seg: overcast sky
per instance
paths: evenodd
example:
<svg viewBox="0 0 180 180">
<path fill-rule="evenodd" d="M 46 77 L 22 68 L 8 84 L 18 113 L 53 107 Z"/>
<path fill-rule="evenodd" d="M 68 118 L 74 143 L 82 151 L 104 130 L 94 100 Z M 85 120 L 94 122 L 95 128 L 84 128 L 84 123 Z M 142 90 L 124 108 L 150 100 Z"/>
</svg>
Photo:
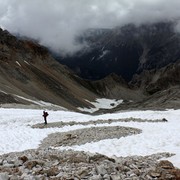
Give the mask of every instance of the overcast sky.
<svg viewBox="0 0 180 180">
<path fill-rule="evenodd" d="M 156 22 L 162 20 L 171 20 L 180 18 L 180 0 L 0 0 L 0 26 L 4 29 L 6 29 L 13 33 L 18 33 L 21 35 L 27 36 L 39 40 L 41 44 L 48 46 L 57 51 L 73 52 L 82 47 L 74 43 L 74 37 L 87 28 L 109 28 L 133 22 L 139 24 L 146 22 Z"/>
</svg>

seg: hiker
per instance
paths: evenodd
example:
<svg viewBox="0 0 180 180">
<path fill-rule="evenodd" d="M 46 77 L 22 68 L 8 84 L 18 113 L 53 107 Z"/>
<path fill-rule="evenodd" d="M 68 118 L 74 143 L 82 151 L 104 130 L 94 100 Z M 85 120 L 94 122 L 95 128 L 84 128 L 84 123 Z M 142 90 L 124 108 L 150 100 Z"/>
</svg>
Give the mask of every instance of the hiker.
<svg viewBox="0 0 180 180">
<path fill-rule="evenodd" d="M 44 119 L 45 122 L 43 123 L 47 124 L 47 116 L 49 115 L 48 112 L 44 111 L 43 110 L 43 115 L 41 115 L 45 118 Z"/>
<path fill-rule="evenodd" d="M 167 122 L 169 121 L 165 118 L 163 118 L 162 120 L 163 122 Z"/>
</svg>

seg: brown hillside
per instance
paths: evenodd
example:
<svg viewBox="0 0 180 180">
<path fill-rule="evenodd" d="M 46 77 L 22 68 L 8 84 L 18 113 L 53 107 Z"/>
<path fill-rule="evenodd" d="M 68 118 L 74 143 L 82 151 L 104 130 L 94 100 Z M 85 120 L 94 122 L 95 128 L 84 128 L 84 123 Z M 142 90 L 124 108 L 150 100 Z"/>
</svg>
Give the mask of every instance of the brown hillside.
<svg viewBox="0 0 180 180">
<path fill-rule="evenodd" d="M 17 97 L 20 96 L 34 100 L 40 100 L 62 106 L 69 109 L 75 110 L 77 106 L 88 106 L 88 103 L 84 100 L 87 99 L 90 101 L 98 97 L 77 82 L 82 80 L 76 77 L 75 77 L 71 71 L 66 67 L 62 65 L 55 61 L 46 48 L 39 45 L 33 42 L 29 41 L 23 41 L 18 39 L 7 32 L 0 29 L 0 90 L 2 91 L 1 96 L 8 96 L 2 100 L 1 99 L 1 103 L 23 103 L 28 104 L 29 102 Z"/>
</svg>

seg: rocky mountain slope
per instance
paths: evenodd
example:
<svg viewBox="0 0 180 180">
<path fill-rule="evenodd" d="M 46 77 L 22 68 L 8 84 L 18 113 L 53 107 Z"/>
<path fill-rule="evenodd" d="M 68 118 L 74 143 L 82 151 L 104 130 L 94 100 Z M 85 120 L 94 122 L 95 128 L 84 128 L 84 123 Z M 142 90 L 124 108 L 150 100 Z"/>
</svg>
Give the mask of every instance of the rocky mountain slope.
<svg viewBox="0 0 180 180">
<path fill-rule="evenodd" d="M 82 80 L 76 76 L 67 68 L 59 63 L 51 56 L 46 48 L 39 45 L 31 41 L 25 41 L 19 40 L 8 32 L 0 29 L 0 91 L 1 103 L 9 103 L 38 104 L 34 101 L 43 101 L 52 103 L 70 109 L 76 109 L 77 106 L 89 106 L 88 102 L 84 99 L 91 101 L 98 97 L 97 94 L 92 93 L 86 88 L 81 85 L 78 81 Z"/>
<path fill-rule="evenodd" d="M 147 107 L 151 107 L 172 108 L 179 108 L 180 106 L 180 90 L 179 92 L 180 84 L 180 62 L 179 60 L 175 63 L 171 63 L 164 67 L 159 69 L 155 69 L 148 71 L 144 71 L 139 75 L 134 76 L 134 77 L 131 83 L 137 88 L 142 90 L 143 94 L 147 94 L 147 97 L 144 102 L 141 103 L 141 106 Z"/>
<path fill-rule="evenodd" d="M 140 88 L 136 89 L 130 87 L 130 86 L 122 77 L 113 73 L 100 80 L 98 80 L 90 81 L 86 80 L 87 85 L 85 86 L 90 90 L 103 97 L 109 98 L 111 99 L 115 98 L 116 99 L 123 99 L 125 103 L 131 100 L 132 101 L 138 101 L 143 98 L 145 97 L 142 90 Z"/>
<path fill-rule="evenodd" d="M 126 103 L 121 104 L 117 107 L 112 110 L 109 110 L 109 112 L 112 112 L 124 109 L 144 109 L 163 110 L 169 108 L 177 109 L 180 108 L 180 90 L 179 92 L 180 86 L 180 61 L 175 62 L 177 63 L 171 63 L 166 66 L 159 69 L 145 70 L 141 73 L 139 75 L 135 74 L 131 82 L 127 84 L 129 85 L 129 87 L 134 93 L 136 92 L 138 99 L 131 99 L 134 101 L 126 101 Z M 124 93 L 130 98 L 129 91 L 126 90 Z"/>
<path fill-rule="evenodd" d="M 159 69 L 155 69 L 149 70 L 150 71 L 145 70 L 139 75 L 135 75 L 132 81 L 131 82 L 132 85 L 137 87 L 139 88 L 143 88 L 143 91 L 151 95 L 159 91 L 166 90 L 171 87 L 174 86 L 180 85 L 180 60 L 175 63 L 171 63 L 164 67 Z"/>
</svg>

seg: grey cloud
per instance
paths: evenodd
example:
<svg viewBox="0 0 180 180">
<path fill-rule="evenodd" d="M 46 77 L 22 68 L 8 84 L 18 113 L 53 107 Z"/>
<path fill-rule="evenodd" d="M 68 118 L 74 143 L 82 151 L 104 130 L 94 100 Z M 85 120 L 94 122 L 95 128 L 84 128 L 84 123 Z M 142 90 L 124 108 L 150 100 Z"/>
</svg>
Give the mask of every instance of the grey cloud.
<svg viewBox="0 0 180 180">
<path fill-rule="evenodd" d="M 180 16 L 180 0 L 174 0 L 169 1 L 165 0 L 89 0 L 20 0 L 0 0 L 0 26 L 8 30 L 13 33 L 18 33 L 24 36 L 27 36 L 39 40 L 41 44 L 50 47 L 54 50 L 61 53 L 61 52 L 72 53 L 82 48 L 82 46 L 75 43 L 74 39 L 79 33 L 88 28 L 110 28 L 123 25 L 127 23 L 136 23 L 137 25 L 146 22 L 154 22 L 162 20 L 169 20 L 178 19 Z M 177 29 L 179 29 L 180 25 L 177 25 Z"/>
</svg>

